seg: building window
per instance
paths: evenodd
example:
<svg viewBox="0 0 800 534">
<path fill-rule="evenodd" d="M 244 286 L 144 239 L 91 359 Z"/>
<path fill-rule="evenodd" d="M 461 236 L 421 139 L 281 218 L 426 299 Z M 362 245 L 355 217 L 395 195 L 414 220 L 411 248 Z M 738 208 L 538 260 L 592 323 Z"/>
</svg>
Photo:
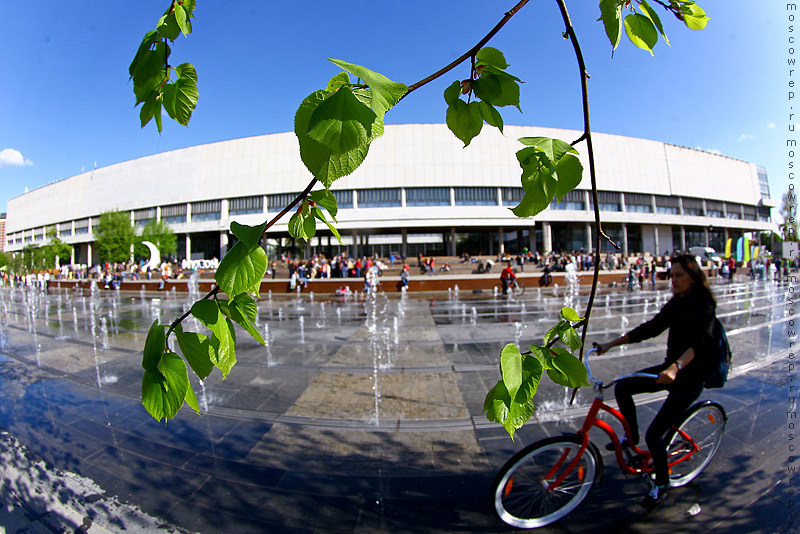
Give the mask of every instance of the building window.
<svg viewBox="0 0 800 534">
<path fill-rule="evenodd" d="M 621 211 L 621 207 L 620 196 L 618 192 L 602 191 L 598 191 L 597 194 L 600 211 Z M 590 195 L 590 203 L 593 204 L 593 200 Z"/>
<path fill-rule="evenodd" d="M 233 198 L 229 200 L 229 215 L 236 215 L 256 213 L 263 213 L 263 196 L 256 196 Z"/>
<path fill-rule="evenodd" d="M 770 191 L 766 169 L 762 166 L 757 167 L 757 171 L 760 189 L 761 194 L 763 198 L 770 199 Z"/>
<path fill-rule="evenodd" d="M 221 217 L 221 200 L 210 200 L 212 201 L 193 202 L 191 205 L 191 216 L 192 222 L 197 222 L 213 220 L 219 220 Z"/>
<path fill-rule="evenodd" d="M 168 224 L 175 224 L 187 222 L 186 212 L 187 214 L 186 204 L 178 204 L 161 207 L 161 220 Z"/>
<path fill-rule="evenodd" d="M 281 194 L 268 195 L 267 199 L 268 209 L 269 212 L 278 212 L 284 209 L 297 197 L 299 193 L 283 193 Z"/>
<path fill-rule="evenodd" d="M 512 205 L 514 206 L 519 205 L 523 198 L 525 193 L 523 188 L 519 187 L 502 187 L 502 199 L 503 205 Z"/>
<path fill-rule="evenodd" d="M 742 205 L 740 204 L 726 203 L 725 206 L 728 219 L 742 219 Z"/>
<path fill-rule="evenodd" d="M 156 216 L 156 210 L 154 207 L 144 209 L 134 210 L 134 223 L 138 226 L 144 226 L 152 220 L 155 220 Z"/>
<path fill-rule="evenodd" d="M 497 205 L 497 189 L 490 187 L 457 187 L 454 189 L 455 197 L 455 205 Z"/>
<path fill-rule="evenodd" d="M 704 216 L 703 203 L 702 199 L 690 198 L 684 198 L 683 201 L 684 215 L 695 216 Z"/>
<path fill-rule="evenodd" d="M 383 207 L 401 207 L 400 188 L 389 188 L 387 189 L 366 189 L 358 190 L 358 204 L 359 208 Z"/>
<path fill-rule="evenodd" d="M 89 219 L 81 219 L 75 221 L 75 235 L 82 234 L 89 234 Z"/>
<path fill-rule="evenodd" d="M 331 191 L 336 199 L 338 209 L 353 208 L 353 190 L 342 190 L 340 191 Z"/>
<path fill-rule="evenodd" d="M 743 205 L 744 219 L 746 220 L 753 221 L 757 220 L 757 210 L 756 206 Z"/>
<path fill-rule="evenodd" d="M 450 199 L 449 188 L 445 187 L 430 187 L 426 188 L 406 188 L 406 206 L 446 206 L 450 205 Z"/>
<path fill-rule="evenodd" d="M 720 218 L 724 218 L 724 211 L 723 213 L 724 205 L 722 202 L 707 200 L 706 203 L 706 216 L 711 217 Z"/>
<path fill-rule="evenodd" d="M 59 223 L 58 227 L 58 231 L 61 236 L 68 236 L 72 234 L 72 226 L 70 222 L 66 222 L 64 223 Z M 77 227 L 76 229 L 76 235 L 77 233 Z"/>
<path fill-rule="evenodd" d="M 585 199 L 585 192 L 582 190 L 574 190 L 569 192 L 563 197 L 561 202 L 558 202 L 554 199 L 550 204 L 550 209 L 557 210 L 586 210 Z"/>
<path fill-rule="evenodd" d="M 679 198 L 670 196 L 654 195 L 657 213 L 668 214 L 679 214 Z"/>
<path fill-rule="evenodd" d="M 758 212 L 758 220 L 762 222 L 771 222 L 771 210 L 767 207 L 762 207 L 760 206 L 757 208 Z"/>
<path fill-rule="evenodd" d="M 631 212 L 648 213 L 652 213 L 652 208 L 651 197 L 650 195 L 634 193 L 625 193 L 625 203 L 626 211 Z"/>
</svg>

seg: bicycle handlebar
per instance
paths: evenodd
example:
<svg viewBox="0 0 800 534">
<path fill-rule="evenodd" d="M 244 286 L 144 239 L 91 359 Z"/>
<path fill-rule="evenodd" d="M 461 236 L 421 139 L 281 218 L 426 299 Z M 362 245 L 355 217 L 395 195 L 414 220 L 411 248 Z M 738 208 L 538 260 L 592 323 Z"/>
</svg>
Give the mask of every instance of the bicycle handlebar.
<svg viewBox="0 0 800 534">
<path fill-rule="evenodd" d="M 615 384 L 618 381 L 627 378 L 639 377 L 656 379 L 659 375 L 637 372 L 615 377 L 610 383 L 606 385 L 600 380 L 594 378 L 590 371 L 589 362 L 589 357 L 593 352 L 597 352 L 600 350 L 595 346 L 588 350 L 585 355 L 584 362 L 589 380 L 599 388 L 608 388 Z"/>
</svg>

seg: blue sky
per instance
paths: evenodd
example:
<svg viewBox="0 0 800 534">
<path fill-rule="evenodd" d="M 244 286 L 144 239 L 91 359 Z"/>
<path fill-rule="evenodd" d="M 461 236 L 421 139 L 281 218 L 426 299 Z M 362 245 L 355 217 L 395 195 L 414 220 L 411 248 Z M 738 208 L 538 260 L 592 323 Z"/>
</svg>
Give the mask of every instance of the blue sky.
<svg viewBox="0 0 800 534">
<path fill-rule="evenodd" d="M 156 153 L 209 142 L 292 130 L 294 111 L 307 94 L 323 86 L 338 70 L 325 58 L 334 57 L 365 66 L 407 84 L 418 81 L 469 49 L 514 5 L 514 1 L 477 1 L 330 2 L 299 0 L 294 2 L 197 0 L 193 34 L 174 43 L 172 63 L 191 62 L 197 67 L 200 101 L 188 128 L 167 120 L 160 136 L 152 123 L 141 130 L 127 68 L 144 34 L 152 28 L 169 2 L 148 0 L 122 5 L 79 0 L 67 2 L 0 0 L 0 67 L 0 211 L 4 211 L 8 199 L 34 188 L 90 170 Z M 624 40 L 612 59 L 595 0 L 568 1 L 590 73 L 591 118 L 593 131 L 645 138 L 712 151 L 767 167 L 774 199 L 788 188 L 784 143 L 788 126 L 788 28 L 784 3 L 771 1 L 700 0 L 711 19 L 705 31 L 691 31 L 661 9 L 671 48 L 660 39 L 653 57 Z M 578 73 L 570 44 L 561 38 L 562 25 L 555 0 L 532 0 L 490 44 L 505 52 L 512 73 L 524 80 L 521 103 L 523 113 L 505 107 L 503 114 L 506 124 L 540 126 L 582 129 Z M 451 81 L 468 77 L 466 65 L 410 95 L 386 116 L 387 123 L 444 122 L 446 107 L 441 93 Z"/>
</svg>

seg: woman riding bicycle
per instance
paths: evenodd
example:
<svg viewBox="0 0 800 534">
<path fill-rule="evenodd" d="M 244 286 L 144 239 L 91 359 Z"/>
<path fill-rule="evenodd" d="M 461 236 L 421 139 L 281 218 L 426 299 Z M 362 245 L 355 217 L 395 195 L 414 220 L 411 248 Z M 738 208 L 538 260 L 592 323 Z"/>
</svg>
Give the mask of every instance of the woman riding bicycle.
<svg viewBox="0 0 800 534">
<path fill-rule="evenodd" d="M 672 258 L 671 280 L 673 296 L 655 317 L 622 336 L 609 342 L 597 344 L 599 355 L 614 347 L 656 337 L 668 328 L 667 353 L 664 363 L 639 371 L 658 375 L 657 379 L 636 377 L 620 380 L 615 387 L 615 395 L 620 410 L 629 424 L 634 444 L 638 444 L 639 434 L 635 405 L 632 396 L 639 393 L 668 391 L 667 398 L 645 434 L 645 441 L 652 455 L 655 474 L 655 485 L 642 502 L 642 506 L 650 508 L 662 500 L 669 485 L 669 477 L 666 444 L 673 425 L 679 424 L 684 413 L 699 396 L 713 364 L 712 360 L 716 303 L 705 276 L 693 255 L 679 255 Z M 620 443 L 624 448 L 627 444 L 624 437 Z"/>
</svg>

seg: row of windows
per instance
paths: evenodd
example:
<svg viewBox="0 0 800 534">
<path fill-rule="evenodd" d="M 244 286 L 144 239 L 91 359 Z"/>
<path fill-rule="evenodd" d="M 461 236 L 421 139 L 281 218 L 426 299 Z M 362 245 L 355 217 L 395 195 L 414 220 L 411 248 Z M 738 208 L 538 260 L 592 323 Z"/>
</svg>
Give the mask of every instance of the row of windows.
<svg viewBox="0 0 800 534">
<path fill-rule="evenodd" d="M 624 197 L 625 212 L 652 213 L 654 202 L 657 213 L 679 215 L 682 200 L 684 215 L 736 219 L 767 222 L 771 220 L 769 208 L 758 207 L 696 198 L 626 193 Z M 405 206 L 450 206 L 452 201 L 455 205 L 477 206 L 481 205 L 494 206 L 499 204 L 509 206 L 520 204 L 525 194 L 521 187 L 504 187 L 500 188 L 494 187 L 425 187 L 427 188 L 405 188 Z M 349 190 L 332 192 L 340 209 L 354 208 L 354 196 L 360 208 L 402 207 L 402 188 L 387 188 L 383 189 L 365 189 Z M 228 199 L 228 213 L 232 215 L 263 213 L 265 203 L 263 195 Z M 191 202 L 191 222 L 221 220 L 222 200 Z M 551 210 L 587 210 L 587 196 L 590 208 L 593 204 L 592 196 L 583 190 L 572 190 L 559 203 L 554 199 L 550 204 Z M 186 223 L 189 218 L 186 203 L 160 206 L 161 220 L 170 225 Z M 624 199 L 619 191 L 597 191 L 598 203 L 601 211 L 621 212 Z M 297 197 L 297 193 L 280 193 L 266 196 L 267 212 L 280 212 Z M 157 218 L 157 207 L 133 210 L 133 221 L 140 227 Z M 74 234 L 88 234 L 90 221 L 93 228 L 99 224 L 99 216 L 74 221 Z M 64 222 L 57 225 L 60 235 L 65 236 L 73 235 L 72 223 Z M 9 237 L 9 242 L 21 244 L 25 231 Z M 40 228 L 35 238 L 40 241 L 44 236 Z M 26 236 L 24 242 L 32 242 L 32 236 Z"/>
</svg>

